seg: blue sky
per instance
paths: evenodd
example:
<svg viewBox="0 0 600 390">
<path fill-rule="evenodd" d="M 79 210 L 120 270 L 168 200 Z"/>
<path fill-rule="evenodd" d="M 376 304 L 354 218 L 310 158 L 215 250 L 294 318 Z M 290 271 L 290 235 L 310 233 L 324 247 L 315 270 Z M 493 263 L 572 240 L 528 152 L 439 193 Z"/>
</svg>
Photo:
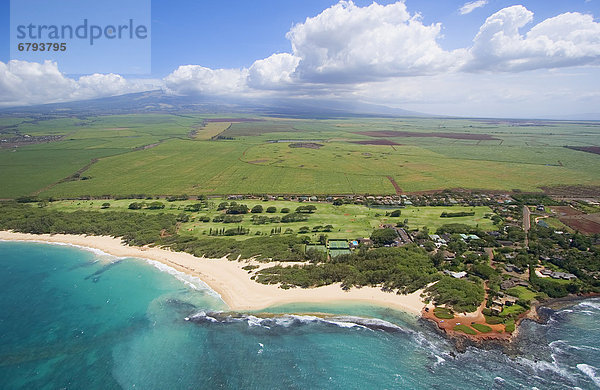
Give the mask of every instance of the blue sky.
<svg viewBox="0 0 600 390">
<path fill-rule="evenodd" d="M 178 93 L 242 93 L 248 96 L 278 95 L 294 93 L 298 98 L 316 95 L 338 99 L 358 99 L 362 101 L 438 113 L 464 115 L 468 113 L 467 102 L 485 115 L 509 116 L 512 109 L 516 115 L 542 115 L 563 106 L 566 115 L 591 112 L 599 101 L 592 91 L 598 87 L 599 44 L 593 37 L 600 15 L 600 0 L 542 0 L 532 1 L 478 0 L 469 13 L 459 11 L 470 1 L 440 0 L 406 0 L 404 9 L 395 8 L 397 17 L 421 15 L 415 30 L 391 34 L 394 39 L 417 39 L 413 46 L 386 42 L 385 35 L 390 31 L 380 26 L 371 1 L 355 0 L 350 13 L 375 25 L 356 38 L 358 50 L 366 37 L 380 35 L 375 41 L 382 46 L 372 52 L 383 57 L 374 61 L 383 65 L 368 64 L 364 58 L 339 60 L 356 54 L 351 47 L 341 51 L 336 58 L 322 58 L 310 45 L 331 45 L 337 50 L 345 35 L 340 33 L 338 42 L 317 18 L 342 18 L 338 28 L 344 28 L 343 7 L 329 13 L 339 2 L 322 0 L 184 1 L 152 0 L 152 73 L 143 77 L 131 77 L 124 73 L 120 79 L 96 76 L 82 80 L 104 94 L 137 90 L 153 85 Z M 526 43 L 527 47 L 512 47 L 520 42 L 518 37 L 509 42 L 510 57 L 502 58 L 507 48 L 498 46 L 496 52 L 486 51 L 484 39 L 493 39 L 481 34 L 479 49 L 473 41 L 488 18 L 497 13 L 505 26 L 521 19 L 518 31 L 524 38 L 532 27 L 547 20 L 555 20 L 548 31 L 564 31 L 565 35 L 577 36 L 564 25 L 585 25 L 586 40 L 583 45 L 575 38 L 566 41 L 558 34 L 548 46 L 555 52 L 546 58 L 532 52 L 540 41 Z M 486 94 L 476 95 L 476 85 L 483 82 L 493 88 L 513 83 L 519 90 L 514 102 L 544 93 L 547 100 L 531 102 L 526 109 L 520 104 L 510 104 L 501 97 L 482 102 Z M 0 0 L 0 63 L 9 63 L 9 0 Z M 10 99 L 10 94 L 0 92 L 0 105 L 42 103 L 44 94 L 33 91 L 27 96 Z M 462 107 L 457 104 L 458 97 L 451 92 L 462 85 L 474 91 Z M 558 89 L 571 88 L 562 95 L 546 90 L 549 77 L 556 81 Z M 579 93 L 590 97 L 583 106 L 572 100 L 566 106 L 563 101 Z M 388 54 L 397 51 L 423 50 L 428 49 L 408 59 L 397 53 L 390 60 Z M 61 100 L 92 97 L 92 92 L 82 94 L 67 94 Z M 62 74 L 64 78 L 78 82 L 81 75 Z M 378 4 L 392 7 L 399 2 L 380 0 Z M 299 24 L 295 39 L 285 35 Z M 441 80 L 445 82 L 437 92 L 433 86 Z M 417 30 L 431 38 L 416 38 Z M 97 86 L 111 83 L 104 92 Z M 443 95 L 445 99 L 429 99 L 434 96 Z M 515 52 L 525 57 L 514 60 Z M 573 42 L 580 46 L 572 53 Z M 580 19 L 585 15 L 591 15 L 591 20 Z M 291 49 L 293 40 L 298 49 Z M 305 25 L 306 18 L 314 19 Z M 439 23 L 439 31 L 432 27 Z M 565 53 L 573 58 L 564 59 Z"/>
</svg>

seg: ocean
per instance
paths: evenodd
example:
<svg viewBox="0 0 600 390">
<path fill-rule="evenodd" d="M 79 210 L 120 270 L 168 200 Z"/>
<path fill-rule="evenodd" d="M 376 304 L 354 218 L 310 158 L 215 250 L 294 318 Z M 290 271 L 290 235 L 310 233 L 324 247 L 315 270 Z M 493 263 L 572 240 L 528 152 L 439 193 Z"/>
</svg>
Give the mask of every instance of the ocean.
<svg viewBox="0 0 600 390">
<path fill-rule="evenodd" d="M 290 305 L 271 308 L 260 313 L 229 313 L 223 301 L 201 281 L 159 264 L 140 259 L 121 259 L 99 252 L 68 246 L 36 243 L 0 242 L 0 337 L 0 389 L 363 389 L 591 389 L 600 387 L 600 299 L 586 299 L 556 311 L 547 310 L 548 321 L 542 325 L 527 320 L 522 324 L 516 353 L 508 355 L 497 349 L 484 350 L 471 347 L 462 353 L 428 326 L 404 313 L 384 308 L 364 305 Z"/>
</svg>

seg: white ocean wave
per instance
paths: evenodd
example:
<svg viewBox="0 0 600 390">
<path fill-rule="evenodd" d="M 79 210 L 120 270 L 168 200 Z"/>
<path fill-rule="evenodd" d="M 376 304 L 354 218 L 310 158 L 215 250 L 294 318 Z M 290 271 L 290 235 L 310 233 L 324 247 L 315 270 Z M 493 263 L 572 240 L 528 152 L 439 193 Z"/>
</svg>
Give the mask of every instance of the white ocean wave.
<svg viewBox="0 0 600 390">
<path fill-rule="evenodd" d="M 530 368 L 537 373 L 541 373 L 550 371 L 568 380 L 572 383 L 576 381 L 572 374 L 568 372 L 566 368 L 560 366 L 557 361 L 555 353 L 551 353 L 552 362 L 550 362 L 543 360 L 534 361 L 524 357 L 520 357 L 515 360 L 520 364 L 526 366 Z M 544 378 L 541 375 L 540 378 Z"/>
<path fill-rule="evenodd" d="M 187 274 L 167 265 L 157 261 L 148 259 L 144 259 L 144 260 L 158 269 L 163 272 L 165 272 L 173 276 L 177 279 L 181 281 L 186 285 L 193 289 L 198 290 L 207 291 L 211 295 L 217 298 L 222 299 L 222 297 L 217 292 L 213 290 L 204 282 L 200 278 L 193 276 Z"/>
<path fill-rule="evenodd" d="M 311 315 L 305 315 L 285 314 L 273 317 L 262 317 L 255 315 L 218 312 L 209 312 L 201 311 L 185 319 L 200 322 L 206 322 L 233 323 L 246 322 L 249 327 L 261 327 L 266 329 L 270 329 L 274 327 L 282 327 L 286 328 L 294 326 L 313 324 L 319 324 L 335 326 L 341 328 L 356 328 L 373 330 L 396 331 L 407 331 L 399 326 L 384 320 L 351 316 L 340 316 L 322 317 Z M 215 321 L 210 320 L 215 319 Z"/>
<path fill-rule="evenodd" d="M 600 302 L 596 300 L 588 300 L 581 302 L 576 306 L 581 307 L 591 308 L 596 310 L 600 310 Z"/>
<path fill-rule="evenodd" d="M 596 386 L 600 387 L 600 377 L 599 377 L 597 372 L 597 368 L 594 367 L 587 364 L 577 364 L 576 367 L 583 373 L 589 377 L 593 381 Z"/>
</svg>

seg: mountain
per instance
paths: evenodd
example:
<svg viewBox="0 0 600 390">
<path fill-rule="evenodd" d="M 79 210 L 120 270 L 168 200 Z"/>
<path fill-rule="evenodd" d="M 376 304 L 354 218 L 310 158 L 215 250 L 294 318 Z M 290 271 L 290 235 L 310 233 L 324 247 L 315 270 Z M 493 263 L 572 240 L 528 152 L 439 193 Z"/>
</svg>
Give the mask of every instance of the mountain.
<svg viewBox="0 0 600 390">
<path fill-rule="evenodd" d="M 56 116 L 79 116 L 136 113 L 240 113 L 263 115 L 321 119 L 345 116 L 417 116 L 422 117 L 430 115 L 385 106 L 368 104 L 354 101 L 315 99 L 264 99 L 230 98 L 210 96 L 180 96 L 167 94 L 160 90 L 80 101 L 20 107 L 6 108 L 0 110 L 0 115 L 33 115 Z"/>
</svg>

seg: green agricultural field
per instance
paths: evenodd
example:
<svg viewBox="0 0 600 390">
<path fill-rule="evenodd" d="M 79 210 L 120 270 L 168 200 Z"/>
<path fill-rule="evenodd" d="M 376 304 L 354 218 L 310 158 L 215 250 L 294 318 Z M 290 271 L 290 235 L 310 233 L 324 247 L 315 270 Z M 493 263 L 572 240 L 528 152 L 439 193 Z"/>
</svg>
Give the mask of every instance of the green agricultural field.
<svg viewBox="0 0 600 390">
<path fill-rule="evenodd" d="M 557 185 L 600 185 L 600 155 L 567 149 L 563 146 L 592 146 L 600 144 L 600 129 L 595 122 L 534 122 L 524 124 L 506 121 L 435 118 L 344 118 L 329 120 L 250 117 L 259 121 L 214 124 L 215 130 L 193 137 L 194 132 L 209 118 L 230 118 L 234 115 L 166 114 L 134 114 L 123 115 L 35 120 L 24 118 L 5 118 L 0 120 L 0 137 L 25 136 L 63 136 L 61 140 L 48 143 L 0 149 L 0 199 L 40 193 L 44 196 L 67 197 L 113 195 L 135 193 L 162 195 L 186 193 L 191 195 L 200 194 L 391 194 L 452 188 L 540 191 L 541 187 Z M 87 180 L 66 181 L 62 180 L 81 170 Z M 211 136 L 223 129 L 220 140 L 199 139 Z"/>
<path fill-rule="evenodd" d="M 409 213 L 409 227 L 418 228 L 426 225 L 432 231 L 444 224 L 452 222 L 447 218 L 440 218 L 439 215 L 444 211 L 458 211 L 471 210 L 475 212 L 475 217 L 457 218 L 463 223 L 473 226 L 477 225 L 484 230 L 492 230 L 494 226 L 489 218 L 482 217 L 492 211 L 487 207 L 423 207 L 402 209 L 403 216 L 395 218 L 385 216 L 386 210 L 371 208 L 360 205 L 350 205 L 334 206 L 329 203 L 309 203 L 305 202 L 245 200 L 237 202 L 248 205 L 249 209 L 256 205 L 276 208 L 276 213 L 245 214 L 241 223 L 212 222 L 214 217 L 224 215 L 223 211 L 218 211 L 217 207 L 224 199 L 209 199 L 208 208 L 195 212 L 186 212 L 193 220 L 181 224 L 179 231 L 181 235 L 206 236 L 213 230 L 242 227 L 250 230 L 250 235 L 235 236 L 236 239 L 245 239 L 258 235 L 270 235 L 273 228 L 281 228 L 281 233 L 285 234 L 286 229 L 291 229 L 296 234 L 304 225 L 310 229 L 308 234 L 315 242 L 322 233 L 333 239 L 353 239 L 363 237 L 369 237 L 373 230 L 383 224 L 396 223 L 405 219 L 404 214 Z M 142 200 L 122 199 L 124 200 L 75 200 L 51 202 L 47 207 L 63 211 L 90 210 L 127 210 L 130 203 L 137 202 L 153 203 L 156 199 Z M 251 222 L 252 215 L 267 217 L 282 217 L 281 208 L 288 208 L 293 212 L 298 206 L 313 204 L 318 209 L 312 214 L 307 214 L 308 219 L 304 221 L 285 223 L 271 223 L 256 225 Z M 129 212 L 158 213 L 164 212 L 178 214 L 183 213 L 185 206 L 198 203 L 194 201 L 182 201 L 168 202 L 161 198 L 165 208 L 161 210 L 133 210 Z M 210 217 L 210 222 L 200 222 L 202 216 Z M 111 207 L 103 209 L 102 204 L 109 202 Z M 324 231 L 327 225 L 332 225 L 331 231 Z M 313 231 L 316 227 L 320 227 L 317 231 Z"/>
</svg>

